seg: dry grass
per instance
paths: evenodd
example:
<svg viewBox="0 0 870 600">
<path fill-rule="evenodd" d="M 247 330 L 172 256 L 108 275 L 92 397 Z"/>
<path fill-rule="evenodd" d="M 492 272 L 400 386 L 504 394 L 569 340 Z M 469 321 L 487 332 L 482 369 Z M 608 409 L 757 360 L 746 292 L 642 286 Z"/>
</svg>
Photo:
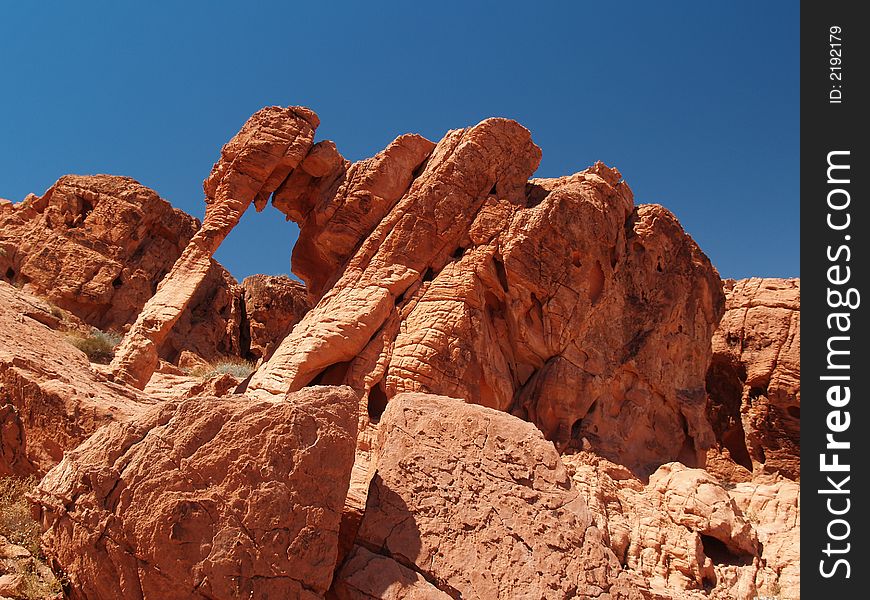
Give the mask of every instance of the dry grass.
<svg viewBox="0 0 870 600">
<path fill-rule="evenodd" d="M 76 333 L 67 335 L 67 340 L 74 346 L 85 353 L 91 362 L 101 364 L 109 364 L 114 356 L 114 349 L 121 340 L 122 335 L 112 332 L 103 332 L 94 328 L 89 336 L 84 336 Z"/>
<path fill-rule="evenodd" d="M 33 490 L 38 481 L 33 477 L 22 478 L 9 476 L 0 478 L 0 533 L 11 543 L 24 547 L 34 556 L 39 555 L 39 543 L 40 531 L 39 526 L 31 517 L 30 509 L 25 494 Z"/>
<path fill-rule="evenodd" d="M 55 576 L 44 562 L 40 548 L 40 529 L 38 523 L 32 519 L 29 505 L 25 496 L 35 488 L 38 480 L 33 476 L 25 478 L 10 476 L 0 477 L 0 534 L 7 539 L 9 543 L 23 547 L 31 554 L 31 558 L 19 559 L 14 570 L 24 578 L 23 592 L 15 598 L 26 600 L 44 600 L 62 597 L 63 581 Z"/>
<path fill-rule="evenodd" d="M 205 367 L 193 370 L 190 375 L 205 380 L 221 374 L 228 374 L 238 379 L 242 380 L 248 377 L 255 369 L 255 362 L 239 358 L 230 357 L 211 364 L 208 368 Z"/>
</svg>

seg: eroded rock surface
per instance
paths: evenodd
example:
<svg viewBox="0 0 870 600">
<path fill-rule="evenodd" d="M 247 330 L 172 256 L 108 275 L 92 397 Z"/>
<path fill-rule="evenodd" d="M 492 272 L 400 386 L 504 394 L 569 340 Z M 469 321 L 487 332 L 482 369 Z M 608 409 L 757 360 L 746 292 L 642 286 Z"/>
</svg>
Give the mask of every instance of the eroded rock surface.
<svg viewBox="0 0 870 600">
<path fill-rule="evenodd" d="M 68 175 L 61 178 L 41 197 L 31 195 L 20 204 L 0 203 L 0 277 L 67 310 L 88 324 L 105 331 L 123 331 L 132 323 L 199 227 L 196 219 L 173 207 L 152 190 L 127 177 L 104 175 L 84 176 Z M 217 355 L 238 353 L 239 323 L 236 282 L 218 263 L 212 262 L 207 265 L 206 281 L 182 317 L 178 328 L 158 349 L 159 357 L 173 361 L 180 350 L 187 349 L 209 358 Z"/>
<path fill-rule="evenodd" d="M 284 338 L 311 307 L 305 286 L 285 276 L 254 275 L 247 278 L 242 282 L 245 321 L 243 330 L 248 338 L 242 340 L 243 352 L 263 361 L 267 361 Z"/>
<path fill-rule="evenodd" d="M 336 560 L 339 522 L 353 460 L 356 429 L 356 396 L 349 388 L 319 387 L 304 390 L 279 402 L 255 401 L 239 396 L 163 403 L 136 421 L 104 427 L 67 457 L 41 481 L 34 498 L 46 533 L 43 538 L 47 554 L 70 576 L 74 599 L 129 598 L 158 599 L 179 598 L 319 598 L 329 589 Z"/>
<path fill-rule="evenodd" d="M 799 563 L 798 484 L 787 480 L 754 481 L 725 486 L 705 470 L 688 468 L 678 462 L 663 465 L 644 483 L 624 467 L 587 451 L 562 457 L 587 504 L 594 523 L 622 565 L 648 582 L 652 592 L 666 598 L 699 600 L 703 598 L 730 599 L 769 596 L 793 600 L 801 597 L 797 572 Z"/>
<path fill-rule="evenodd" d="M 800 478 L 800 279 L 752 279 L 726 282 L 726 312 L 712 341 L 713 355 L 707 378 L 710 419 L 716 432 L 719 446 L 728 457 L 744 469 L 743 480 L 753 472 L 777 472 L 792 479 Z M 734 472 L 734 479 L 740 479 L 740 472 Z"/>
<path fill-rule="evenodd" d="M 300 107 L 267 107 L 255 113 L 221 151 L 221 157 L 204 183 L 207 207 L 203 224 L 190 240 L 166 277 L 157 288 L 157 293 L 150 298 L 120 345 L 112 363 L 112 370 L 117 378 L 142 389 L 158 366 L 158 350 L 199 290 L 208 273 L 214 253 L 253 201 L 260 210 L 274 190 L 305 157 L 313 141 L 314 131 L 319 124 L 317 116 L 310 110 Z"/>
<path fill-rule="evenodd" d="M 358 531 L 357 547 L 343 568 L 335 586 L 350 598 L 379 597 L 378 593 L 388 593 L 397 598 L 409 598 L 418 593 L 398 594 L 393 576 L 416 591 L 425 586 L 421 577 L 450 597 L 476 599 L 602 597 L 628 597 L 615 556 L 605 545 L 578 491 L 574 487 L 555 449 L 534 426 L 502 412 L 444 397 L 419 394 L 400 394 L 389 403 L 379 426 L 377 473 L 371 484 L 366 511 Z M 381 555 L 379 572 L 370 571 L 371 551 Z"/>
<path fill-rule="evenodd" d="M 268 397 L 315 382 L 344 383 L 366 392 L 373 421 L 392 396 L 408 391 L 445 394 L 530 419 L 562 448 L 586 439 L 600 452 L 645 473 L 672 459 L 698 465 L 715 439 L 705 413 L 704 377 L 710 358 L 709 341 L 725 304 L 719 279 L 708 260 L 665 208 L 654 205 L 634 207 L 631 192 L 617 171 L 600 164 L 570 177 L 528 180 L 541 158 L 527 130 L 511 120 L 489 119 L 468 129 L 449 132 L 433 149 L 416 136 L 402 136 L 377 157 L 350 167 L 336 157 L 324 178 L 295 183 L 292 174 L 277 191 L 274 202 L 301 225 L 300 244 L 294 252 L 294 266 L 318 301 L 251 380 L 251 392 Z"/>
<path fill-rule="evenodd" d="M 42 474 L 60 461 L 65 451 L 74 448 L 104 424 L 136 417 L 154 402 L 136 391 L 110 382 L 92 367 L 84 353 L 68 343 L 63 333 L 53 330 L 60 324 L 49 303 L 0 281 L 0 433 L 0 475 Z"/>
</svg>

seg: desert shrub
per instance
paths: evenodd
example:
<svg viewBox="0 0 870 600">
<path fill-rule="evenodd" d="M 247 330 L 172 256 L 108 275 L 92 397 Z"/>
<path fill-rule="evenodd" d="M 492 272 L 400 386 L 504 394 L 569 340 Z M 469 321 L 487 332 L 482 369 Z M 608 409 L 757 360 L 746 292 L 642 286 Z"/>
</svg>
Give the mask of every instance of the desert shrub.
<svg viewBox="0 0 870 600">
<path fill-rule="evenodd" d="M 40 547 L 40 528 L 38 523 L 32 519 L 29 505 L 25 495 L 33 490 L 38 482 L 34 476 L 26 477 L 4 476 L 0 478 L 0 533 L 9 543 L 24 547 L 32 556 L 19 561 L 13 572 L 21 574 L 25 582 L 20 596 L 15 596 L 24 600 L 42 600 L 61 597 L 64 583 L 67 579 L 63 574 L 59 579 L 45 563 Z"/>
<path fill-rule="evenodd" d="M 84 336 L 77 334 L 72 334 L 68 336 L 68 341 L 74 346 L 85 353 L 91 362 L 102 364 L 108 364 L 114 356 L 114 349 L 121 340 L 122 336 L 114 332 L 105 332 L 95 329 L 93 329 L 90 335 Z"/>
<path fill-rule="evenodd" d="M 245 379 L 255 370 L 255 362 L 239 358 L 230 357 L 211 364 L 209 368 L 198 368 L 189 374 L 205 380 L 221 374 L 228 374 L 238 379 Z"/>
<path fill-rule="evenodd" d="M 11 476 L 0 477 L 0 533 L 11 543 L 24 547 L 36 557 L 39 553 L 39 543 L 40 531 L 38 523 L 32 519 L 28 503 L 24 495 L 33 490 L 38 481 L 33 477 L 22 478 Z"/>
</svg>

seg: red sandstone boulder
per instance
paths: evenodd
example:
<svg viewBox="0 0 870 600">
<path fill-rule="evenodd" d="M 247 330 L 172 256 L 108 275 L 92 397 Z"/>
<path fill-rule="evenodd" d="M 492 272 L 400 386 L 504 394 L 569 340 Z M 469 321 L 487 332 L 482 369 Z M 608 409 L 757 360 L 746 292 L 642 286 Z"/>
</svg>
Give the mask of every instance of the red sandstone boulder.
<svg viewBox="0 0 870 600">
<path fill-rule="evenodd" d="M 356 430 L 356 397 L 348 388 L 309 388 L 278 402 L 253 401 L 244 397 L 200 398 L 162 404 L 134 422 L 104 427 L 55 467 L 41 482 L 33 498 L 45 531 L 43 541 L 47 555 L 69 575 L 73 599 L 137 598 L 150 599 L 215 598 L 319 598 L 329 589 L 336 560 L 339 521 L 352 465 Z"/>
<path fill-rule="evenodd" d="M 397 598 L 423 597 L 424 579 L 448 596 L 475 599 L 518 598 L 630 597 L 618 561 L 606 545 L 553 447 L 534 426 L 505 413 L 448 398 L 421 394 L 400 394 L 390 402 L 379 426 L 377 474 L 372 481 L 365 513 L 357 534 L 357 547 L 345 564 L 334 586 L 343 598 L 379 597 L 381 593 Z M 377 572 L 370 566 L 373 559 L 365 549 L 379 553 Z M 415 591 L 398 593 L 407 586 Z"/>
<path fill-rule="evenodd" d="M 562 456 L 575 485 L 588 505 L 592 521 L 624 567 L 649 583 L 651 593 L 677 600 L 712 598 L 724 600 L 770 596 L 792 599 L 799 598 L 799 564 L 798 485 L 788 480 L 760 480 L 727 486 L 702 469 L 690 469 L 678 463 L 663 465 L 644 483 L 624 467 L 588 452 Z"/>
<path fill-rule="evenodd" d="M 372 421 L 395 394 L 412 391 L 444 394 L 521 416 L 533 422 L 562 448 L 588 441 L 597 451 L 646 474 L 674 459 L 698 466 L 716 440 L 706 416 L 704 377 L 710 360 L 710 338 L 723 310 L 724 300 L 717 272 L 669 211 L 657 205 L 634 206 L 631 192 L 618 171 L 600 164 L 569 177 L 527 181 L 541 159 L 528 131 L 512 120 L 489 119 L 471 128 L 449 132 L 433 149 L 416 136 L 403 136 L 376 157 L 349 167 L 338 159 L 326 179 L 295 183 L 292 174 L 276 191 L 275 202 L 301 226 L 300 243 L 294 251 L 294 269 L 310 283 L 309 291 L 319 299 L 250 382 L 251 392 L 266 397 L 315 382 L 344 383 L 365 391 Z"/>
</svg>

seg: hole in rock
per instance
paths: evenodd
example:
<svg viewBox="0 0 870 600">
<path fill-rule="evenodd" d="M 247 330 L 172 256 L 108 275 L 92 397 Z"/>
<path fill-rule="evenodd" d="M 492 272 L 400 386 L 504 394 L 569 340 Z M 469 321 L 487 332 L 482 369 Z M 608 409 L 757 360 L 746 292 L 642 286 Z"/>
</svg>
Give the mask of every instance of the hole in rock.
<svg viewBox="0 0 870 600">
<path fill-rule="evenodd" d="M 526 186 L 526 206 L 530 208 L 538 205 L 546 198 L 549 193 L 546 189 L 541 186 L 536 184 L 528 183 Z"/>
<path fill-rule="evenodd" d="M 575 420 L 571 427 L 571 440 L 579 440 L 581 436 L 581 432 L 583 423 L 583 418 L 578 418 L 580 419 Z"/>
<path fill-rule="evenodd" d="M 749 396 L 750 400 L 755 400 L 763 396 L 767 396 L 767 389 L 762 387 L 752 387 L 749 392 Z"/>
<path fill-rule="evenodd" d="M 306 387 L 318 385 L 340 385 L 344 384 L 346 376 L 350 366 L 350 361 L 345 361 L 328 366 L 315 377 L 311 381 Z"/>
<path fill-rule="evenodd" d="M 376 423 L 379 421 L 385 409 L 388 402 L 387 396 L 383 388 L 383 382 L 380 382 L 372 388 L 369 393 L 367 406 L 368 414 L 371 420 Z"/>
<path fill-rule="evenodd" d="M 5 274 L 5 278 L 9 281 L 11 282 L 14 278 L 16 274 L 15 270 L 10 267 L 6 270 Z"/>
<path fill-rule="evenodd" d="M 661 263 L 661 259 L 660 256 L 657 260 L 656 269 L 657 272 L 663 272 L 663 268 Z"/>
<path fill-rule="evenodd" d="M 83 223 L 86 218 L 93 212 L 94 206 L 92 202 L 85 198 L 80 197 L 81 205 L 80 213 L 81 217 L 77 224 Z"/>
<path fill-rule="evenodd" d="M 742 554 L 736 553 L 731 550 L 720 540 L 708 535 L 700 534 L 704 554 L 711 559 L 713 563 L 717 565 L 734 566 L 747 566 L 752 564 L 752 557 L 747 554 Z"/>
<path fill-rule="evenodd" d="M 117 289 L 118 288 L 122 286 L 122 280 L 120 276 L 117 276 L 112 282 L 112 286 Z"/>
<path fill-rule="evenodd" d="M 497 194 L 497 188 L 496 184 L 493 184 L 489 194 L 493 196 L 496 196 Z"/>
<path fill-rule="evenodd" d="M 431 267 L 430 267 L 426 269 L 427 270 L 423 273 L 422 280 L 424 282 L 433 281 L 435 275 Z"/>
<path fill-rule="evenodd" d="M 605 284 L 605 275 L 602 266 L 599 261 L 596 261 L 596 265 L 591 275 L 590 284 L 590 300 L 592 305 L 596 304 L 600 298 Z"/>
<path fill-rule="evenodd" d="M 467 249 L 461 246 L 460 246 L 456 248 L 456 249 L 451 255 L 453 259 L 458 260 L 463 257 Z"/>
<path fill-rule="evenodd" d="M 505 292 L 509 292 L 509 287 L 505 268 L 503 262 L 496 257 L 493 258 L 496 275 L 501 286 Z"/>
<path fill-rule="evenodd" d="M 800 420 L 800 406 L 789 406 L 786 410 L 787 414 L 793 418 Z"/>
</svg>

